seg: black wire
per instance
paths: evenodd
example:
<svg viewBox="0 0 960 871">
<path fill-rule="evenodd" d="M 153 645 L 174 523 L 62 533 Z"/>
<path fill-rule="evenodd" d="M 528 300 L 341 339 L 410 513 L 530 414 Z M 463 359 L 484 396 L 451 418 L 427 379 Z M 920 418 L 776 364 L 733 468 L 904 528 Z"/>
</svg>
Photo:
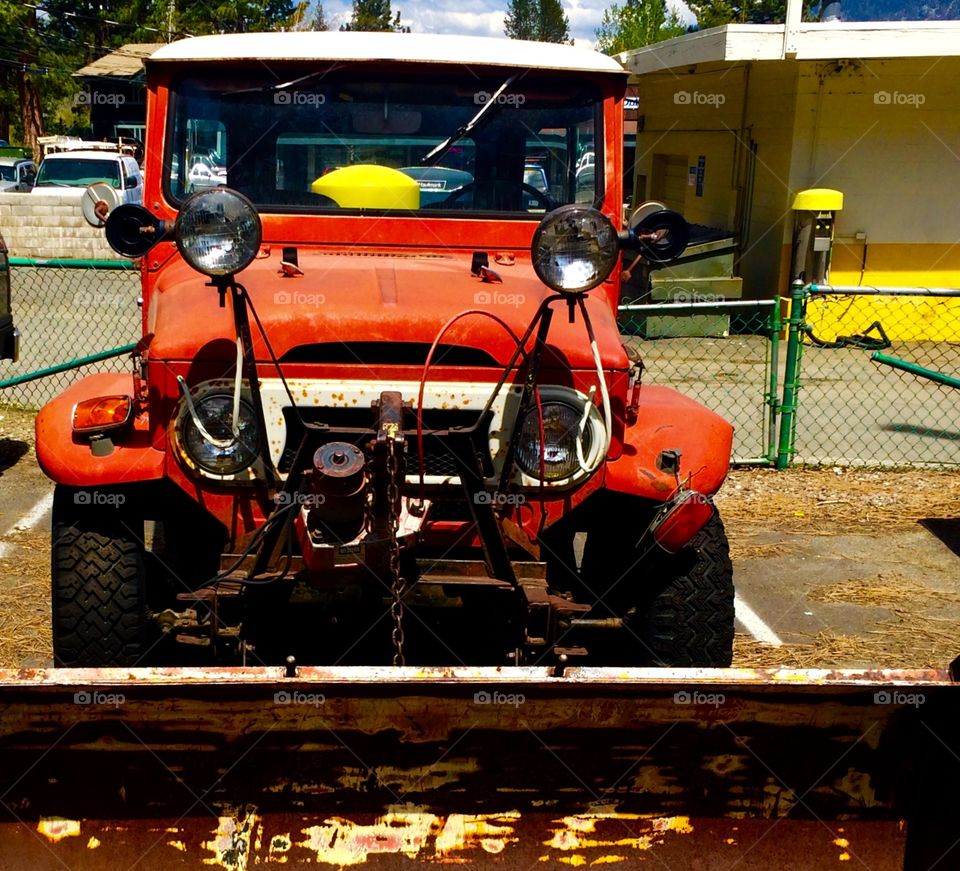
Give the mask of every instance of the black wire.
<svg viewBox="0 0 960 871">
<path fill-rule="evenodd" d="M 262 538 L 273 525 L 285 518 L 286 514 L 296 507 L 296 503 L 277 509 L 251 539 L 244 551 L 240 553 L 236 561 L 229 567 L 202 584 L 198 589 L 214 586 L 227 579 L 230 574 L 235 571 L 260 543 Z M 234 578 L 239 584 L 255 586 L 274 583 L 278 579 L 274 578 L 263 581 L 256 581 L 248 579 Z"/>
<path fill-rule="evenodd" d="M 261 322 L 250 295 L 242 285 L 237 285 L 241 290 L 267 349 L 271 361 L 279 377 L 300 424 L 306 429 L 307 425 L 302 416 L 282 370 L 278 359 L 275 354 L 266 332 Z"/>
</svg>

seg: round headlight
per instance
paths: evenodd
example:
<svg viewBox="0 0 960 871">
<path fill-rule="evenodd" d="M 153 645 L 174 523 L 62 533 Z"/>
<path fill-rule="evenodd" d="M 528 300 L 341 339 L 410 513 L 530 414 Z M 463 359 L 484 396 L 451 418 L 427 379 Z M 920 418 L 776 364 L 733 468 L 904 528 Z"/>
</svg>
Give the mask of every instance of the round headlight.
<svg viewBox="0 0 960 871">
<path fill-rule="evenodd" d="M 211 277 L 233 275 L 250 264 L 258 252 L 262 236 L 261 221 L 254 205 L 244 196 L 228 188 L 215 188 L 195 193 L 184 202 L 177 219 L 175 229 L 176 242 L 183 257 L 193 268 Z"/>
<path fill-rule="evenodd" d="M 618 235 L 611 221 L 596 209 L 574 204 L 561 207 L 545 215 L 534 235 L 532 245 L 532 263 L 537 276 L 553 290 L 564 293 L 581 293 L 596 287 L 610 275 L 616 263 L 619 252 Z"/>
<path fill-rule="evenodd" d="M 196 425 L 191 415 L 187 414 L 183 420 L 180 441 L 187 458 L 201 469 L 214 475 L 227 476 L 237 474 L 250 466 L 258 458 L 259 440 L 255 414 L 251 405 L 241 399 L 238 424 L 239 435 L 234 436 L 232 427 L 233 397 L 227 393 L 207 394 L 194 402 L 196 413 L 204 429 L 216 442 L 209 441 Z"/>
<path fill-rule="evenodd" d="M 544 481 L 562 480 L 575 474 L 580 470 L 577 448 L 582 411 L 564 403 L 546 402 L 542 404 L 543 430 L 543 453 Z M 522 470 L 531 476 L 539 479 L 541 474 L 541 455 L 540 426 L 537 409 L 533 408 L 523 419 L 515 460 Z M 592 437 L 590 426 L 584 429 L 581 453 L 584 457 L 589 453 Z"/>
</svg>

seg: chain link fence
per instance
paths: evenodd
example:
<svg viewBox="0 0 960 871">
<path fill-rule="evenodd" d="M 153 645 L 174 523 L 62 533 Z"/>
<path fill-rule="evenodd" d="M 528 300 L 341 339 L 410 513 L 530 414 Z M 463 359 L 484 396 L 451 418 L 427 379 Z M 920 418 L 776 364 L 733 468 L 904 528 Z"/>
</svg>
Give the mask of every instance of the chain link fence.
<svg viewBox="0 0 960 871">
<path fill-rule="evenodd" d="M 780 300 L 712 301 L 699 296 L 694 302 L 640 304 L 626 303 L 620 307 L 619 320 L 625 343 L 636 346 L 644 363 L 644 382 L 673 387 L 723 416 L 735 426 L 733 461 L 738 464 L 768 464 L 775 461 L 776 451 L 780 334 Z"/>
<path fill-rule="evenodd" d="M 739 464 L 778 464 L 950 467 L 960 466 L 960 290 L 912 288 L 796 287 L 789 317 L 781 320 L 780 299 L 720 301 L 699 297 L 691 301 L 643 304 L 627 300 L 618 313 L 624 342 L 637 347 L 644 362 L 646 382 L 673 387 L 724 416 L 735 425 L 733 460 Z M 5 387 L 0 402 L 37 409 L 90 371 L 125 371 L 130 365 L 126 354 L 111 356 L 108 352 L 131 345 L 140 338 L 139 275 L 130 261 L 39 261 L 11 259 L 15 321 L 22 334 L 19 363 L 0 362 L 0 381 L 54 368 L 43 377 Z M 789 325 L 790 341 L 780 341 Z"/>
<path fill-rule="evenodd" d="M 792 447 L 792 462 L 813 465 L 865 465 L 883 467 L 955 467 L 960 465 L 960 290 L 914 288 L 828 287 L 806 287 L 800 301 L 803 324 L 799 324 L 798 395 Z"/>
<path fill-rule="evenodd" d="M 12 302 L 14 321 L 21 333 L 20 360 L 16 363 L 0 360 L 0 380 L 6 380 L 91 356 L 138 341 L 141 334 L 141 313 L 137 303 L 140 292 L 140 276 L 131 261 L 43 261 L 11 257 Z M 9 386 L 0 391 L 0 402 L 37 409 L 90 371 L 124 371 L 130 368 L 129 358 L 125 355 L 95 361 L 33 380 Z"/>
</svg>

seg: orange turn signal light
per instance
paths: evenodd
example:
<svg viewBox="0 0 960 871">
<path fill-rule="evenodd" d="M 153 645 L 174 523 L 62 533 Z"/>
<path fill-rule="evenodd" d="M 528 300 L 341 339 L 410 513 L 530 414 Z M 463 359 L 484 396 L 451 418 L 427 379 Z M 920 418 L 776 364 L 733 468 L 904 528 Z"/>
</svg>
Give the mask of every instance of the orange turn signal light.
<svg viewBox="0 0 960 871">
<path fill-rule="evenodd" d="M 656 542 L 661 548 L 669 553 L 678 553 L 692 540 L 714 514 L 715 508 L 709 499 L 696 491 L 686 490 L 677 495 L 673 501 L 667 504 L 651 525 L 651 531 Z"/>
<path fill-rule="evenodd" d="M 73 432 L 83 434 L 96 434 L 113 430 L 123 427 L 130 421 L 133 409 L 133 398 L 128 395 L 115 395 L 80 401 L 74 408 L 72 422 Z"/>
</svg>

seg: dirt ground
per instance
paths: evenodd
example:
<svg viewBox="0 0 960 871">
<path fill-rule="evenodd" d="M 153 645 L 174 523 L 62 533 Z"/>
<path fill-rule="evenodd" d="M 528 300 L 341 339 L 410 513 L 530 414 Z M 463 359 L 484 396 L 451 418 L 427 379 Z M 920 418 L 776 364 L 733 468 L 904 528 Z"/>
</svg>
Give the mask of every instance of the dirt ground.
<svg viewBox="0 0 960 871">
<path fill-rule="evenodd" d="M 779 646 L 759 642 L 738 625 L 734 665 L 779 667 L 946 667 L 960 650 L 960 473 L 924 471 L 874 471 L 836 468 L 779 472 L 767 469 L 734 469 L 717 499 L 731 544 L 738 594 L 783 643 Z M 33 449 L 33 414 L 0 406 L 0 668 L 48 664 L 51 659 L 49 620 L 49 513 L 33 528 L 18 529 L 18 522 L 53 488 L 37 467 Z"/>
</svg>

